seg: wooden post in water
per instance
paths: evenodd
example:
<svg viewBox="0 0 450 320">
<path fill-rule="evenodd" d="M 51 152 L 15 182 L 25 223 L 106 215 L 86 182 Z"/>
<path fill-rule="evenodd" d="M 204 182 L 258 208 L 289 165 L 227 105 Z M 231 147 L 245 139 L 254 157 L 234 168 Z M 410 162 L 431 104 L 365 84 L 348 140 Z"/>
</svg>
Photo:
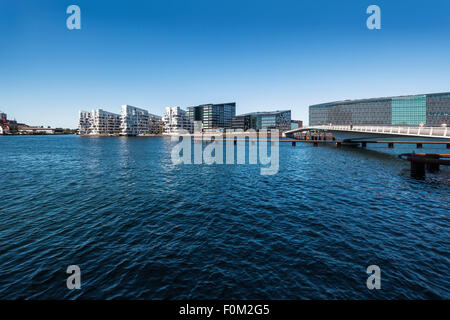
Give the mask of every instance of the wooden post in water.
<svg viewBox="0 0 450 320">
<path fill-rule="evenodd" d="M 417 161 L 416 162 L 417 157 L 415 156 L 414 156 L 410 159 L 411 165 L 411 176 L 415 178 L 424 178 L 425 176 L 425 163 Z"/>
<path fill-rule="evenodd" d="M 440 170 L 440 166 L 439 163 L 426 162 L 426 168 L 428 172 L 432 173 L 437 172 Z M 439 160 L 440 158 L 441 157 L 437 154 L 426 154 L 425 157 L 427 159 L 432 159 Z"/>
</svg>

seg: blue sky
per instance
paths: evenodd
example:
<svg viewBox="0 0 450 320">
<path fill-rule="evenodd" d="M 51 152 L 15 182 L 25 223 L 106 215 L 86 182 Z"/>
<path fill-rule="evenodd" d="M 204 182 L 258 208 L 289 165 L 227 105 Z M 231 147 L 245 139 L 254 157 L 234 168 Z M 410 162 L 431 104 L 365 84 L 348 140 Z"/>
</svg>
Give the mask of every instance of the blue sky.
<svg viewBox="0 0 450 320">
<path fill-rule="evenodd" d="M 30 1 L 10 0 L 0 2 L 0 109 L 19 121 L 34 125 L 76 127 L 78 111 L 100 108 L 119 113 L 121 104 L 132 104 L 162 115 L 166 106 L 187 106 L 205 103 L 237 102 L 237 114 L 248 112 L 290 108 L 294 119 L 307 120 L 308 105 L 335 100 L 409 94 L 450 91 L 450 0 L 414 1 L 347 0 L 343 1 L 310 0 L 246 1 L 187 0 L 141 1 Z M 381 6 L 382 30 L 368 30 L 366 26 L 366 8 L 373 3 Z M 66 25 L 66 8 L 73 3 L 81 7 L 82 30 L 67 30 Z"/>
</svg>

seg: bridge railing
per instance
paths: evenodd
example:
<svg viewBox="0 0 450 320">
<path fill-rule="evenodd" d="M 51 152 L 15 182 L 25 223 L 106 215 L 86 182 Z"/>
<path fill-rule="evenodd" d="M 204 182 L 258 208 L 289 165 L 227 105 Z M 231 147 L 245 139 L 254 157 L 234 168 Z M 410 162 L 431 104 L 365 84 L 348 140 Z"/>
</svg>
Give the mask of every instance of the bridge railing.
<svg viewBox="0 0 450 320">
<path fill-rule="evenodd" d="M 327 128 L 324 130 L 354 131 L 359 132 L 378 133 L 400 135 L 424 136 L 441 137 L 450 137 L 450 130 L 446 127 L 427 127 L 413 126 L 415 127 L 407 126 L 345 126 L 323 126 Z"/>
<path fill-rule="evenodd" d="M 415 136 L 445 138 L 450 138 L 450 129 L 447 127 L 431 127 L 409 126 L 364 126 L 356 125 L 352 126 L 332 125 L 320 125 L 318 126 L 313 126 L 307 127 L 312 130 L 317 129 L 315 130 L 344 131 L 362 132 L 373 133 L 377 133 L 397 135 L 406 135 Z M 291 131 L 295 133 L 295 129 Z M 303 128 L 304 130 L 308 128 Z"/>
</svg>

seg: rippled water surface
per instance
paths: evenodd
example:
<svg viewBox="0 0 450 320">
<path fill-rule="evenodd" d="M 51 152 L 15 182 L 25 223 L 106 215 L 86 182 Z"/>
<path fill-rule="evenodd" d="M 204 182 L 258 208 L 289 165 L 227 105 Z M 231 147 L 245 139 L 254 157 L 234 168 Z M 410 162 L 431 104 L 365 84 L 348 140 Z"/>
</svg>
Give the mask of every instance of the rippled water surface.
<svg viewBox="0 0 450 320">
<path fill-rule="evenodd" d="M 0 136 L 0 219 L 0 299 L 118 298 L 157 299 L 209 298 L 278 299 L 327 298 L 335 299 L 394 298 L 408 299 L 450 298 L 450 232 L 450 177 L 448 169 L 417 181 L 409 177 L 409 164 L 393 155 L 375 151 L 344 148 L 281 145 L 280 150 L 280 171 L 275 176 L 261 176 L 258 165 L 173 165 L 170 156 L 173 145 L 168 138 L 83 138 L 75 136 Z M 66 267 L 73 264 L 80 265 L 82 289 L 71 291 L 66 288 Z M 381 290 L 368 291 L 366 268 L 373 263 L 381 268 Z"/>
</svg>

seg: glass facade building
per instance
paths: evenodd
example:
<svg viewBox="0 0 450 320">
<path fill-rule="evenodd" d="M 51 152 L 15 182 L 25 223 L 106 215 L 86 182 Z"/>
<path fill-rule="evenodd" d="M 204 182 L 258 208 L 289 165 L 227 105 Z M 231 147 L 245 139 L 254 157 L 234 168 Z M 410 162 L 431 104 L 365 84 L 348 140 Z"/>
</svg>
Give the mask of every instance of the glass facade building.
<svg viewBox="0 0 450 320">
<path fill-rule="evenodd" d="M 257 112 L 240 115 L 233 118 L 232 125 L 232 129 L 241 129 L 245 131 L 251 129 L 257 130 L 266 129 L 266 130 L 277 129 L 281 131 L 286 131 L 291 129 L 291 110 L 282 110 L 284 111 L 262 112 Z"/>
<path fill-rule="evenodd" d="M 218 131 L 232 128 L 232 120 L 236 113 L 236 103 L 232 103 L 216 104 L 208 104 L 196 106 L 188 107 L 188 116 L 191 122 L 194 123 L 194 131 L 200 131 L 199 125 L 201 122 L 201 131 Z"/>
<path fill-rule="evenodd" d="M 392 125 L 420 125 L 421 123 L 426 124 L 426 96 L 411 96 L 409 97 L 404 97 L 392 98 Z"/>
<path fill-rule="evenodd" d="M 303 121 L 299 120 L 291 120 L 291 129 L 295 129 L 303 127 Z"/>
<path fill-rule="evenodd" d="M 443 93 L 441 94 L 433 94 L 427 95 L 427 104 L 426 123 L 432 125 L 436 126 L 444 122 L 448 125 L 450 125 L 450 93 Z"/>
<path fill-rule="evenodd" d="M 330 124 L 339 125 L 347 125 L 351 123 L 358 125 L 405 125 L 416 126 L 422 123 L 427 126 L 439 126 L 443 124 L 449 124 L 450 120 L 450 93 L 440 93 L 436 94 L 430 94 L 392 97 L 356 100 L 349 100 L 313 105 L 309 107 L 309 121 L 310 125 L 326 125 Z"/>
<path fill-rule="evenodd" d="M 257 121 L 257 117 L 251 114 L 243 114 L 245 115 L 240 115 L 233 117 L 232 122 L 232 129 L 240 129 L 244 131 L 246 131 L 250 129 L 255 129 L 256 131 Z"/>
</svg>

